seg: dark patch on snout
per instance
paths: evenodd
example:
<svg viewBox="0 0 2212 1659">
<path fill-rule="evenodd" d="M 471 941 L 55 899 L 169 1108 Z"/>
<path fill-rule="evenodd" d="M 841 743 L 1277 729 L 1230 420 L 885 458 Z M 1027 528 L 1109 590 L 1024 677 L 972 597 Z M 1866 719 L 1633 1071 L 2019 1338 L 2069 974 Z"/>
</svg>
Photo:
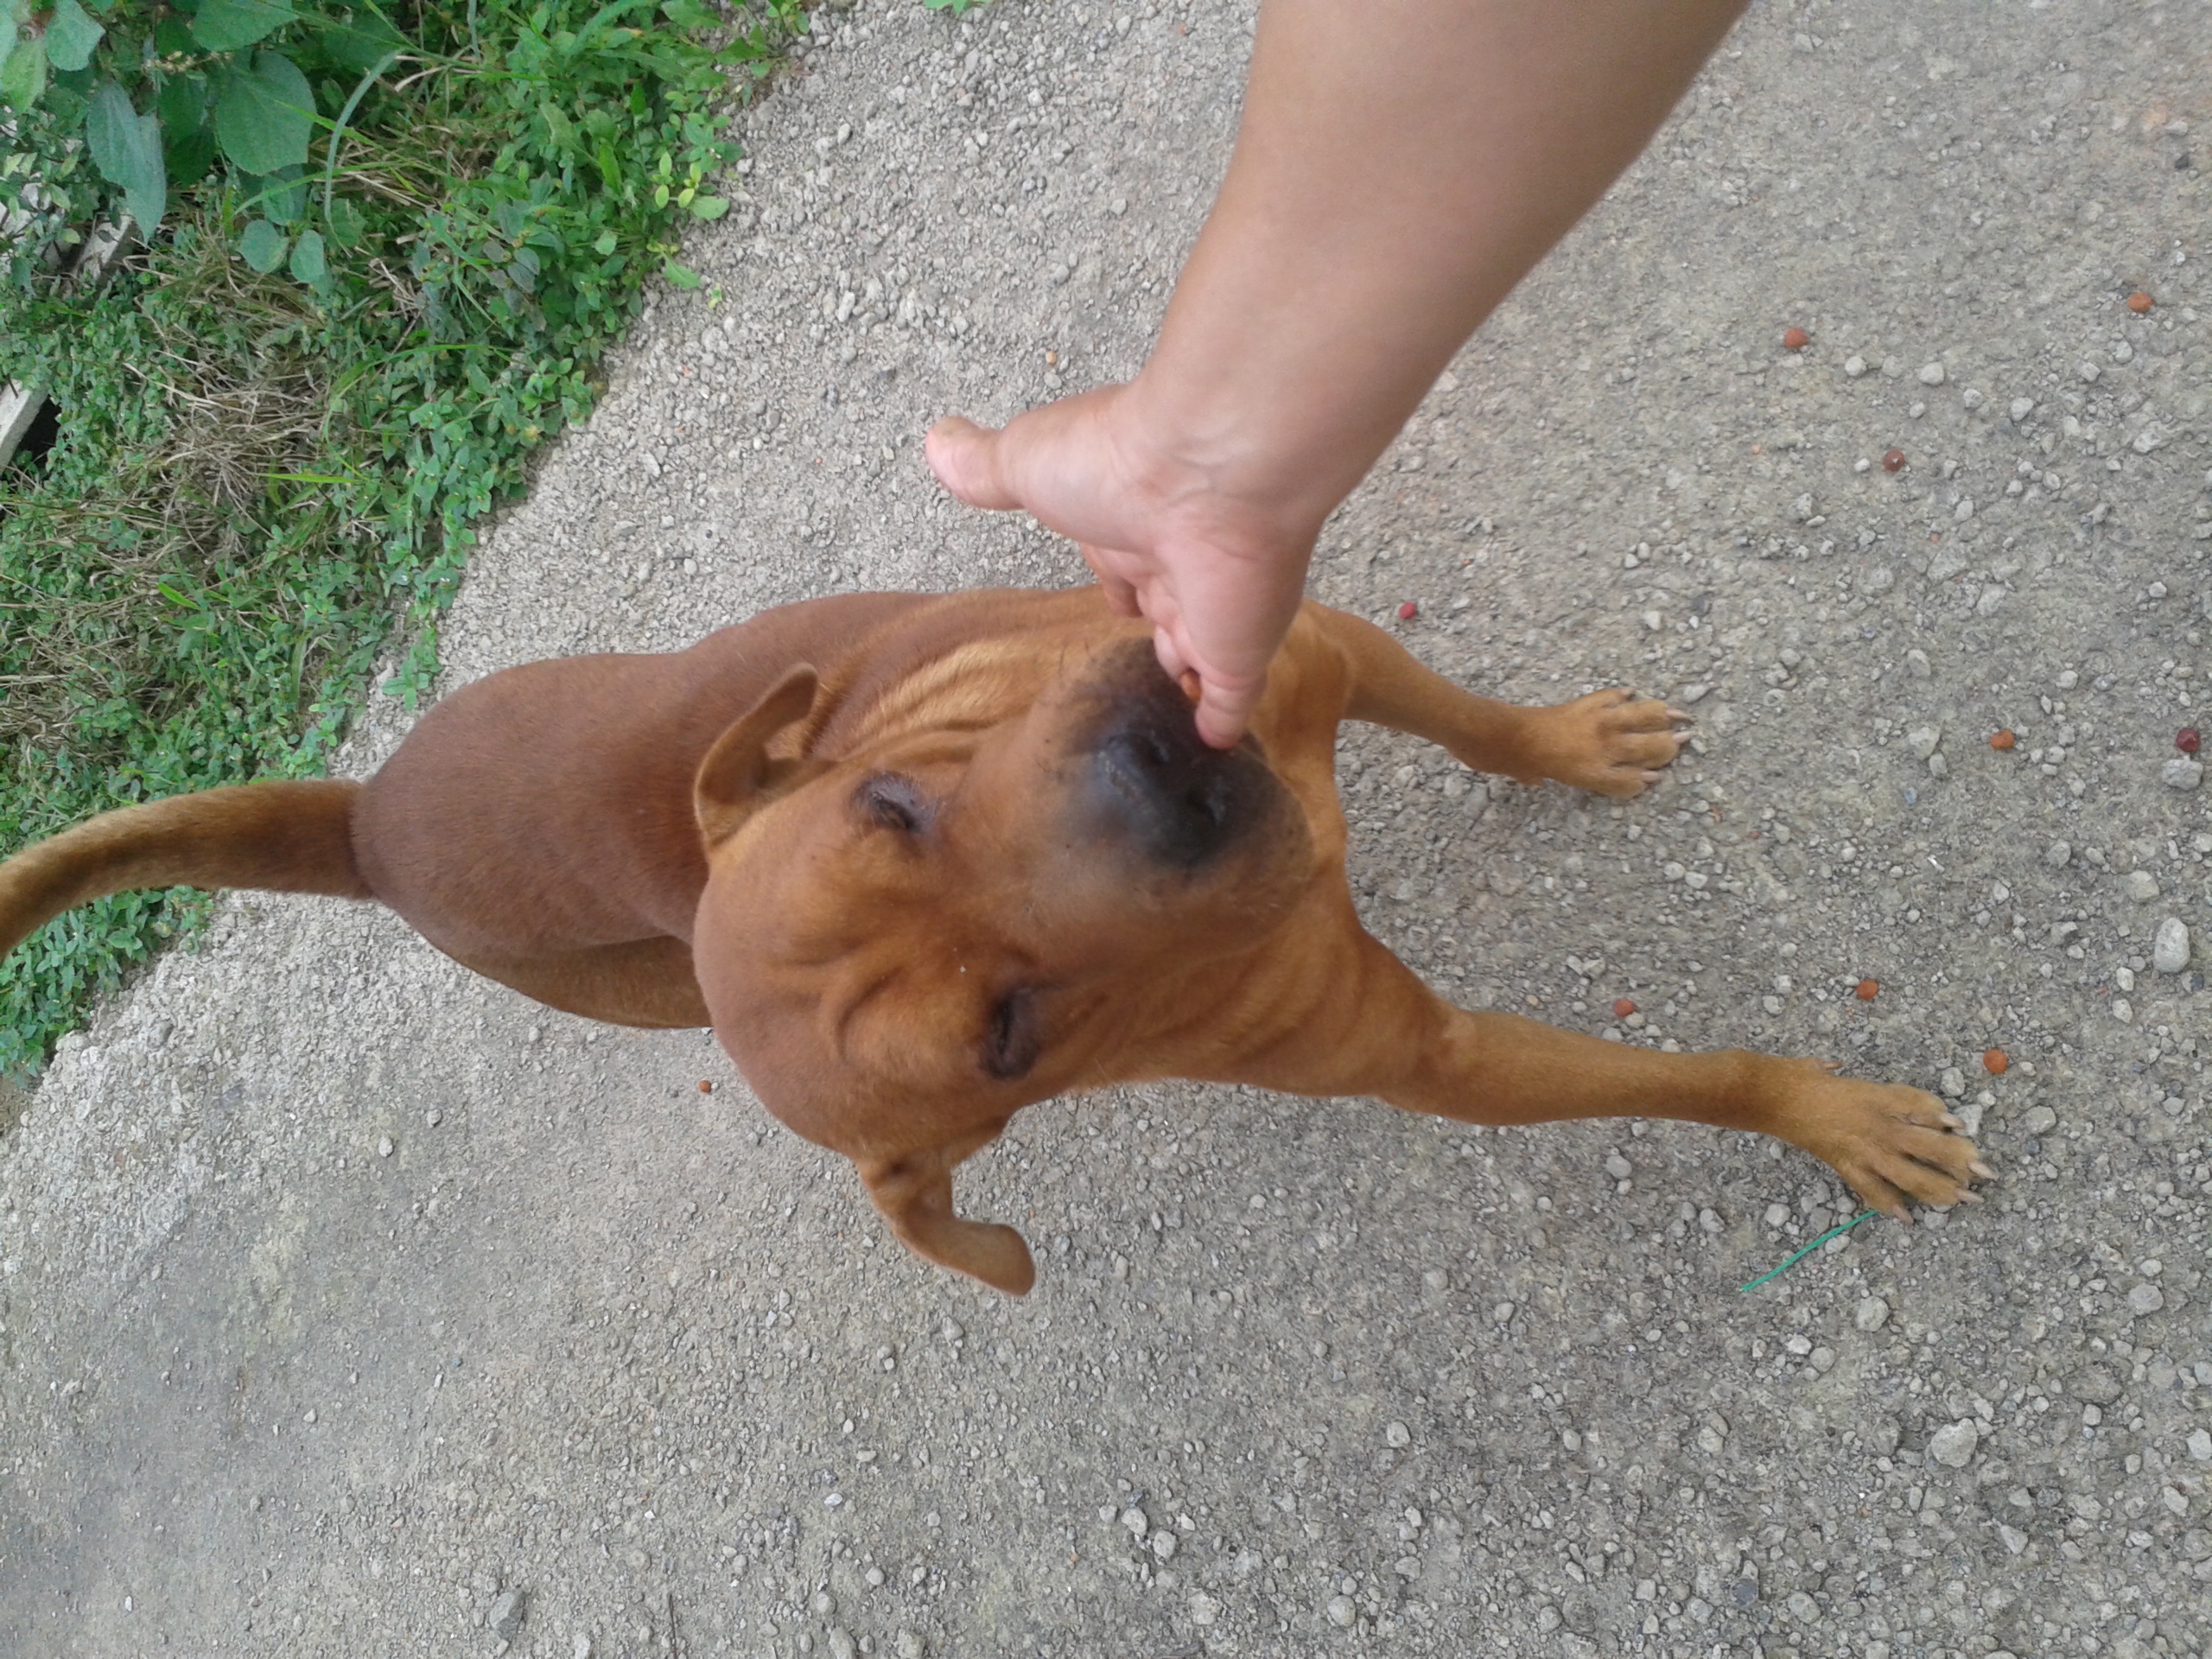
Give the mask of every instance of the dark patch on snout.
<svg viewBox="0 0 2212 1659">
<path fill-rule="evenodd" d="M 1194 870 L 1270 822 L 1283 794 L 1256 741 L 1249 736 L 1230 751 L 1215 750 L 1198 734 L 1192 705 L 1159 665 L 1149 645 L 1140 641 L 1116 653 L 1093 683 L 1096 711 L 1077 735 L 1077 752 L 1083 760 L 1072 800 L 1079 818 L 1092 833 L 1128 842 L 1148 861 L 1178 869 Z"/>
</svg>

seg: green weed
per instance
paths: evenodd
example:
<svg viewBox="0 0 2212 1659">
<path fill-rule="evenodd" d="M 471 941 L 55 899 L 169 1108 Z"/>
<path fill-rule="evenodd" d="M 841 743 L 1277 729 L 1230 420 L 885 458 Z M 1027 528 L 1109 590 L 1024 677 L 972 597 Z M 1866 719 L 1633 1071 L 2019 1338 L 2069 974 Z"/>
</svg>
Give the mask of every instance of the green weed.
<svg viewBox="0 0 2212 1659">
<path fill-rule="evenodd" d="M 480 0 L 302 12 L 278 0 L 64 4 L 41 13 L 39 75 L 21 67 L 29 0 L 0 0 L 0 99 L 14 106 L 15 151 L 0 162 L 0 202 L 19 215 L 0 305 L 0 375 L 48 388 L 65 416 L 46 456 L 0 474 L 0 855 L 109 807 L 243 779 L 320 771 L 377 658 L 396 638 L 414 641 L 386 690 L 410 705 L 435 670 L 436 629 L 482 513 L 520 487 L 531 454 L 594 404 L 599 357 L 636 313 L 648 277 L 697 280 L 674 262 L 680 223 L 723 210 L 710 181 L 735 154 L 725 114 L 803 19 L 793 0 L 721 17 L 690 0 Z M 35 1071 L 85 1002 L 206 908 L 202 895 L 124 893 L 62 917 L 0 965 L 0 1073 Z M 99 293 L 66 291 L 49 278 L 92 210 L 127 211 L 160 229 Z"/>
</svg>

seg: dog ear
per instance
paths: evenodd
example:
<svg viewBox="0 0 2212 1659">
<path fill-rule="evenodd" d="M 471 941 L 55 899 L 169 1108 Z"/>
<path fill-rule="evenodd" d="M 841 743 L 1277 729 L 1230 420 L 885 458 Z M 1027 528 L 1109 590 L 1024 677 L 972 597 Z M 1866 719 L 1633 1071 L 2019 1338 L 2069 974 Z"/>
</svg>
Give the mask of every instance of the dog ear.
<svg viewBox="0 0 2212 1659">
<path fill-rule="evenodd" d="M 777 736 L 810 713 L 818 689 L 817 673 L 810 664 L 799 664 L 788 671 L 780 681 L 718 738 L 702 761 L 695 779 L 695 811 L 703 837 L 710 848 L 728 837 L 800 767 L 796 760 L 771 760 L 766 747 Z"/>
<path fill-rule="evenodd" d="M 1037 1273 L 1022 1234 L 1009 1226 L 965 1220 L 954 1213 L 951 1168 L 973 1146 L 973 1142 L 891 1160 L 862 1162 L 857 1166 L 874 1203 L 903 1244 L 928 1261 L 969 1275 L 1006 1294 L 1025 1296 L 1033 1286 Z M 995 1136 L 1001 1123 L 982 1139 Z"/>
</svg>

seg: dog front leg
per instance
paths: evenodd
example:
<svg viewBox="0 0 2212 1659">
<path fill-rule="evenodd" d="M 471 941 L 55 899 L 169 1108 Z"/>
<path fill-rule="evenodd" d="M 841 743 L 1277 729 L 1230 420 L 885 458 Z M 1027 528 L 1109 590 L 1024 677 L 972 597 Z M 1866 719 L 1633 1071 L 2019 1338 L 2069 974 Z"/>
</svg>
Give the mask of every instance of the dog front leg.
<svg viewBox="0 0 2212 1659">
<path fill-rule="evenodd" d="M 1007 1294 L 1023 1296 L 1034 1286 L 1035 1268 L 1026 1242 L 1017 1230 L 1006 1225 L 969 1221 L 955 1214 L 951 1173 L 958 1163 L 997 1136 L 1005 1126 L 1003 1122 L 950 1144 L 889 1160 L 858 1160 L 857 1167 L 871 1198 L 902 1243 L 924 1259 L 968 1274 Z"/>
<path fill-rule="evenodd" d="M 1942 1103 L 1919 1089 L 1843 1077 L 1831 1063 L 1738 1051 L 1671 1054 L 1563 1031 L 1516 1015 L 1462 1010 L 1440 999 L 1381 944 L 1360 932 L 1325 979 L 1337 992 L 1316 1000 L 1294 1033 L 1238 1072 L 1240 1079 L 1305 1094 L 1370 1094 L 1395 1106 L 1475 1123 L 1508 1126 L 1581 1118 L 1664 1117 L 1775 1135 L 1815 1154 L 1833 1167 L 1871 1206 L 1905 1220 L 1907 1198 L 1941 1206 L 1974 1199 L 1968 1180 L 1989 1173 Z"/>
</svg>

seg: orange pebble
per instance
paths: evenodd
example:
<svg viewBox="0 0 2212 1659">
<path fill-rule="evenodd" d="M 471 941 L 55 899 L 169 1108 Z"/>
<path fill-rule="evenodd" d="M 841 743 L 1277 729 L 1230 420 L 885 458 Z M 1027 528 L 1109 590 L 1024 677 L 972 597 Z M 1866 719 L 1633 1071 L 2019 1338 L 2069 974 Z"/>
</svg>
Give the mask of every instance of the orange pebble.
<svg viewBox="0 0 2212 1659">
<path fill-rule="evenodd" d="M 1881 465 L 1886 472 L 1894 473 L 1903 469 L 1907 464 L 1907 458 L 1902 451 L 1894 448 L 1886 451 L 1881 458 Z"/>
<path fill-rule="evenodd" d="M 701 1080 L 697 1085 L 698 1092 L 704 1094 L 712 1094 L 714 1084 L 709 1080 Z"/>
<path fill-rule="evenodd" d="M 1993 749 L 2002 751 L 2009 750 L 2014 747 L 2017 741 L 2015 733 L 2009 729 L 1998 731 L 1989 739 L 1989 746 Z"/>
<path fill-rule="evenodd" d="M 1631 1000 L 1624 997 L 1616 1000 L 1612 1006 L 1612 1012 L 1617 1018 L 1625 1018 L 1637 1011 L 1636 1005 Z"/>
<path fill-rule="evenodd" d="M 1785 349 L 1794 352 L 1802 350 L 1810 341 L 1810 335 L 1802 327 L 1792 327 L 1786 330 L 1783 337 L 1783 344 Z"/>
<path fill-rule="evenodd" d="M 1872 978 L 1866 978 L 1858 982 L 1855 991 L 1856 997 L 1862 1001 L 1870 1001 L 1875 999 L 1878 993 L 1878 982 Z"/>
<path fill-rule="evenodd" d="M 2138 290 L 2130 294 L 2125 302 L 2128 309 L 2139 315 L 2147 313 L 2153 308 L 2154 300 L 2147 292 Z"/>
<path fill-rule="evenodd" d="M 1993 1075 L 2001 1075 L 2009 1068 L 2009 1058 L 2003 1050 L 1993 1047 L 1986 1052 L 1983 1057 L 1983 1063 L 1987 1071 Z"/>
</svg>

